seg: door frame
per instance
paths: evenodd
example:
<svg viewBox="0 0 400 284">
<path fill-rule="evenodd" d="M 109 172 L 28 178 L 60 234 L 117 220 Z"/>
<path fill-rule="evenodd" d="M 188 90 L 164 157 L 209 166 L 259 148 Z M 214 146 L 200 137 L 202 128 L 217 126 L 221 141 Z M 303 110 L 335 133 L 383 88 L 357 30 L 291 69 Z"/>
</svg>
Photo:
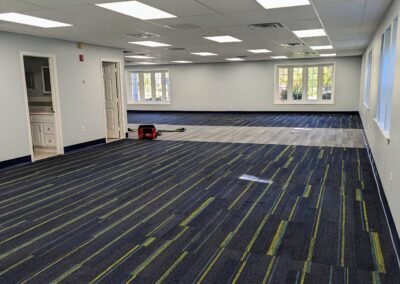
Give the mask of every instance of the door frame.
<svg viewBox="0 0 400 284">
<path fill-rule="evenodd" d="M 52 92 L 52 105 L 54 112 L 54 123 L 56 130 L 56 142 L 57 155 L 63 155 L 64 153 L 63 134 L 62 129 L 61 112 L 59 94 L 57 67 L 56 56 L 53 54 L 46 54 L 33 52 L 21 51 L 20 54 L 21 73 L 22 79 L 25 108 L 26 122 L 31 159 L 32 162 L 35 162 L 33 143 L 32 139 L 31 124 L 29 107 L 28 94 L 26 84 L 25 71 L 24 56 L 34 57 L 47 58 L 49 63 L 49 67 Z"/>
<path fill-rule="evenodd" d="M 105 91 L 104 80 L 103 63 L 115 63 L 117 67 L 116 66 L 117 72 L 117 84 L 119 99 L 118 107 L 119 117 L 120 130 L 119 135 L 119 140 L 127 138 L 126 137 L 127 119 L 126 110 L 125 95 L 123 85 L 124 87 L 124 76 L 122 76 L 123 72 L 123 62 L 121 59 L 111 58 L 100 58 L 101 73 L 102 93 L 102 99 L 104 114 L 104 123 L 106 143 L 108 143 L 107 130 L 107 117 L 105 105 Z"/>
</svg>

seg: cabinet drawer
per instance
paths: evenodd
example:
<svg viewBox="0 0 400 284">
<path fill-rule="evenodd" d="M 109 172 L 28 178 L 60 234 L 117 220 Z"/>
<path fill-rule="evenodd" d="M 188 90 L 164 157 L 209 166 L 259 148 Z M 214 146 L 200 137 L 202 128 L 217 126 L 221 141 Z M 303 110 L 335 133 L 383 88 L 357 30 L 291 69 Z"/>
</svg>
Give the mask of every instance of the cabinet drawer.
<svg viewBox="0 0 400 284">
<path fill-rule="evenodd" d="M 47 134 L 55 134 L 55 128 L 53 124 L 45 123 L 44 126 L 44 133 Z"/>
<path fill-rule="evenodd" d="M 45 146 L 50 147 L 55 147 L 56 145 L 56 139 L 55 135 L 45 135 L 45 140 L 44 142 Z"/>
<path fill-rule="evenodd" d="M 47 122 L 54 122 L 54 119 L 53 115 L 31 115 L 31 121 L 34 122 L 44 123 Z"/>
</svg>

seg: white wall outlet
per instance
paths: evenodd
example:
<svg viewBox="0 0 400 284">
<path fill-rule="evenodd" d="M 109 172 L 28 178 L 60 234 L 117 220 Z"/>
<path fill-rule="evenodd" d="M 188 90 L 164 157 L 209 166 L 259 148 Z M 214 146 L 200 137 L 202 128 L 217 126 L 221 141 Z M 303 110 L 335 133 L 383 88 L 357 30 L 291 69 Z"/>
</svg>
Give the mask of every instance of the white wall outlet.
<svg viewBox="0 0 400 284">
<path fill-rule="evenodd" d="M 392 185 L 393 177 L 393 172 L 390 172 L 390 182 Z"/>
<path fill-rule="evenodd" d="M 85 132 L 86 130 L 86 128 L 83 124 L 81 127 L 82 132 Z"/>
</svg>

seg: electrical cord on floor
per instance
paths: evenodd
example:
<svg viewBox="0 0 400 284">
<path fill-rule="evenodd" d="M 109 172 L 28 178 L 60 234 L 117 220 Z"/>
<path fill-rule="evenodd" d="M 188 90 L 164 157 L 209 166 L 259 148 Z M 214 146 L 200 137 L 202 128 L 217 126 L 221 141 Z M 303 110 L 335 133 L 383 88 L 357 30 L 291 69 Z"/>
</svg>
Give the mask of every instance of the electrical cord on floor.
<svg viewBox="0 0 400 284">
<path fill-rule="evenodd" d="M 157 135 L 160 136 L 161 136 L 163 132 L 174 133 L 182 133 L 186 131 L 186 129 L 184 128 L 177 128 L 179 129 L 171 130 L 161 130 L 157 131 Z M 129 133 L 130 132 L 133 132 L 136 131 L 130 128 L 128 128 Z"/>
</svg>

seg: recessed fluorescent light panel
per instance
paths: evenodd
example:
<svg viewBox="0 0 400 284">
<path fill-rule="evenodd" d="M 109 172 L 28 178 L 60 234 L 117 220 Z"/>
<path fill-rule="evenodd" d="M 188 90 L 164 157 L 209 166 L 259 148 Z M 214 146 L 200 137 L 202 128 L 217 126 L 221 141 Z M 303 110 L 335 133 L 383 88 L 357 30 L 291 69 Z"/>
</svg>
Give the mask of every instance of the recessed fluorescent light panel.
<svg viewBox="0 0 400 284">
<path fill-rule="evenodd" d="M 328 50 L 333 49 L 333 46 L 331 45 L 328 45 L 324 46 L 311 46 L 311 49 L 316 50 Z"/>
<path fill-rule="evenodd" d="M 193 53 L 190 53 L 194 55 L 205 56 L 217 56 L 218 54 L 207 52 L 197 52 Z"/>
<path fill-rule="evenodd" d="M 226 58 L 227 61 L 244 61 L 244 59 L 242 58 L 237 57 L 233 58 Z"/>
<path fill-rule="evenodd" d="M 249 52 L 257 54 L 268 53 L 272 52 L 271 51 L 267 49 L 251 49 L 253 50 L 248 50 Z"/>
<path fill-rule="evenodd" d="M 128 58 L 143 59 L 152 59 L 156 57 L 154 57 L 143 55 L 133 55 L 129 56 L 124 56 Z"/>
<path fill-rule="evenodd" d="M 116 12 L 136 18 L 143 20 L 161 19 L 168 18 L 176 18 L 176 16 L 148 5 L 142 3 L 137 1 L 125 1 L 123 2 L 114 2 L 110 3 L 94 4 L 97 6 Z"/>
<path fill-rule="evenodd" d="M 171 45 L 158 42 L 150 41 L 138 41 L 134 42 L 129 42 L 132 44 L 145 46 L 152 47 L 164 47 L 171 46 Z"/>
<path fill-rule="evenodd" d="M 177 61 L 172 61 L 173 63 L 184 64 L 189 64 L 194 62 L 191 61 L 179 60 Z"/>
<path fill-rule="evenodd" d="M 16 23 L 33 26 L 44 28 L 50 28 L 65 27 L 71 26 L 73 25 L 60 22 L 45 19 L 31 16 L 12 12 L 13 13 L 4 13 L 0 14 L 0 20 Z"/>
<path fill-rule="evenodd" d="M 154 65 L 157 63 L 149 62 L 135 62 L 135 64 L 144 65 Z"/>
<path fill-rule="evenodd" d="M 258 0 L 256 1 L 266 9 L 284 8 L 289 7 L 302 6 L 306 5 L 310 5 L 310 4 L 309 0 Z"/>
<path fill-rule="evenodd" d="M 326 34 L 324 30 L 322 29 L 311 29 L 309 30 L 303 30 L 293 31 L 293 32 L 297 37 L 302 38 L 315 37 L 326 36 Z"/>
<path fill-rule="evenodd" d="M 235 38 L 231 36 L 215 36 L 211 37 L 203 37 L 206 39 L 220 43 L 228 43 L 237 42 L 241 42 L 242 40 Z"/>
<path fill-rule="evenodd" d="M 286 56 L 271 56 L 272 59 L 288 59 L 288 57 Z"/>
<path fill-rule="evenodd" d="M 335 57 L 336 55 L 336 53 L 331 53 L 333 54 L 320 54 L 321 57 Z"/>
</svg>

